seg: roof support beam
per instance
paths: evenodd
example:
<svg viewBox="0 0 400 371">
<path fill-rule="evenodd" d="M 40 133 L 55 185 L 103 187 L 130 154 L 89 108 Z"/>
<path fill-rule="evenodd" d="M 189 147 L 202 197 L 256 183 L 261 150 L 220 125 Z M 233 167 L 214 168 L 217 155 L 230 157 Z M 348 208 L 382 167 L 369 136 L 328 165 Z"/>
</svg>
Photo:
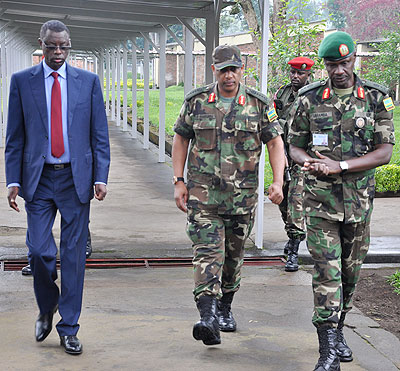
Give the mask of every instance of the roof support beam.
<svg viewBox="0 0 400 371">
<path fill-rule="evenodd" d="M 185 27 L 189 29 L 194 36 L 205 46 L 206 46 L 206 42 L 197 32 L 192 26 L 192 21 L 187 21 L 178 17 L 178 19 Z"/>
<path fill-rule="evenodd" d="M 165 24 L 162 24 L 162 26 L 174 39 L 182 48 L 183 50 L 185 47 L 183 43 L 177 36 L 170 28 L 170 27 Z"/>
</svg>

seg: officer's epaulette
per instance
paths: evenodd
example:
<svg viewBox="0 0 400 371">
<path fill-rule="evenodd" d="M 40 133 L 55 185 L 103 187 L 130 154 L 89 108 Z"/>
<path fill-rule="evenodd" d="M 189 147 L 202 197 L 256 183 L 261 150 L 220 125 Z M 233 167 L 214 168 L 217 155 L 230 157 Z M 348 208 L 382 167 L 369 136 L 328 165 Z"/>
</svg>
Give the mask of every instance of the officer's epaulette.
<svg viewBox="0 0 400 371">
<path fill-rule="evenodd" d="M 287 84 L 285 85 L 281 85 L 283 86 L 279 87 L 276 93 L 276 99 L 280 99 L 283 95 L 286 89 L 291 87 L 291 84 Z"/>
<path fill-rule="evenodd" d="M 326 81 L 316 81 L 301 88 L 298 92 L 298 96 L 304 95 L 307 92 L 314 89 L 318 88 L 326 83 L 324 82 Z"/>
<path fill-rule="evenodd" d="M 269 104 L 268 101 L 268 99 L 266 95 L 256 90 L 246 86 L 246 93 L 255 97 L 267 105 Z"/>
<path fill-rule="evenodd" d="M 213 88 L 215 84 L 213 82 L 212 84 L 206 85 L 192 90 L 185 96 L 185 100 L 188 101 L 195 96 L 202 93 L 208 92 L 213 89 Z"/>
<path fill-rule="evenodd" d="M 389 94 L 389 89 L 382 85 L 368 80 L 362 80 L 363 85 L 367 87 L 373 88 L 378 90 L 384 94 L 387 95 Z"/>
</svg>

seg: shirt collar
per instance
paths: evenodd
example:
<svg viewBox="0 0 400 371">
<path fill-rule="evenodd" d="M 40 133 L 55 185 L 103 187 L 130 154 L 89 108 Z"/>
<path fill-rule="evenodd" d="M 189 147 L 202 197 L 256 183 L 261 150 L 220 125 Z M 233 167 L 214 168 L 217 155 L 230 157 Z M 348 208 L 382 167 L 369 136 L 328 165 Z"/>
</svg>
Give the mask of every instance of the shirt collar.
<svg viewBox="0 0 400 371">
<path fill-rule="evenodd" d="M 65 79 L 66 79 L 66 62 L 64 62 L 62 66 L 57 70 L 54 70 L 52 69 L 46 64 L 44 58 L 42 62 L 43 63 L 44 77 L 47 78 L 51 75 L 52 72 L 57 72 L 59 75 L 61 77 Z"/>
</svg>

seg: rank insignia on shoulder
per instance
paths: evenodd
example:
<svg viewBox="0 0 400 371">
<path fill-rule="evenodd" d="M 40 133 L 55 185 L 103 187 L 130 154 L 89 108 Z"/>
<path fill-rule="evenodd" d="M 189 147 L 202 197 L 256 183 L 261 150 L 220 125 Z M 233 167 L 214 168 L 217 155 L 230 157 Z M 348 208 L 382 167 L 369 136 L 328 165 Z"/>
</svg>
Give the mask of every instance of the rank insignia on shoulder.
<svg viewBox="0 0 400 371">
<path fill-rule="evenodd" d="M 278 117 L 277 112 L 276 114 L 275 108 L 270 109 L 267 113 L 268 119 L 271 122 L 277 119 Z"/>
<path fill-rule="evenodd" d="M 363 99 L 365 99 L 365 92 L 363 87 L 359 86 L 357 91 L 358 95 L 358 98 Z"/>
<path fill-rule="evenodd" d="M 245 104 L 245 97 L 244 95 L 240 95 L 238 99 L 238 104 L 242 106 Z"/>
<path fill-rule="evenodd" d="M 209 103 L 214 103 L 216 98 L 216 94 L 213 92 L 209 95 L 208 102 Z"/>
<path fill-rule="evenodd" d="M 384 98 L 383 103 L 384 105 L 386 110 L 389 111 L 393 110 L 395 107 L 391 97 L 389 97 L 385 99 Z"/>
<path fill-rule="evenodd" d="M 326 89 L 325 88 L 323 92 L 322 99 L 325 99 L 323 100 L 328 99 L 329 99 L 330 95 L 330 90 L 331 89 L 327 88 Z"/>
</svg>

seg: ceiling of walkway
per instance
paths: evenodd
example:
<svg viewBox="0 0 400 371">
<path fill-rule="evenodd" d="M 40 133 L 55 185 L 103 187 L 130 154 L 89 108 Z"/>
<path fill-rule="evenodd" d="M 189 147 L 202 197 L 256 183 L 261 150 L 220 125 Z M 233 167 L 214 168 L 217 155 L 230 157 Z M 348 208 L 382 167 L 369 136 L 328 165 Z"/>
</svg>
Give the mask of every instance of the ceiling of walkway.
<svg viewBox="0 0 400 371">
<path fill-rule="evenodd" d="M 65 23 L 70 30 L 73 50 L 92 50 L 110 45 L 114 45 L 121 40 L 131 39 L 136 36 L 141 36 L 140 32 L 155 32 L 163 25 L 180 24 L 179 19 L 205 18 L 214 16 L 214 0 L 203 0 L 197 1 L 181 0 L 94 0 L 9 0 L 0 2 L 0 21 L 7 23 L 7 30 L 17 32 L 34 47 L 38 45 L 37 41 L 41 24 L 50 19 L 58 19 Z M 225 5 L 233 1 L 224 1 Z"/>
</svg>

